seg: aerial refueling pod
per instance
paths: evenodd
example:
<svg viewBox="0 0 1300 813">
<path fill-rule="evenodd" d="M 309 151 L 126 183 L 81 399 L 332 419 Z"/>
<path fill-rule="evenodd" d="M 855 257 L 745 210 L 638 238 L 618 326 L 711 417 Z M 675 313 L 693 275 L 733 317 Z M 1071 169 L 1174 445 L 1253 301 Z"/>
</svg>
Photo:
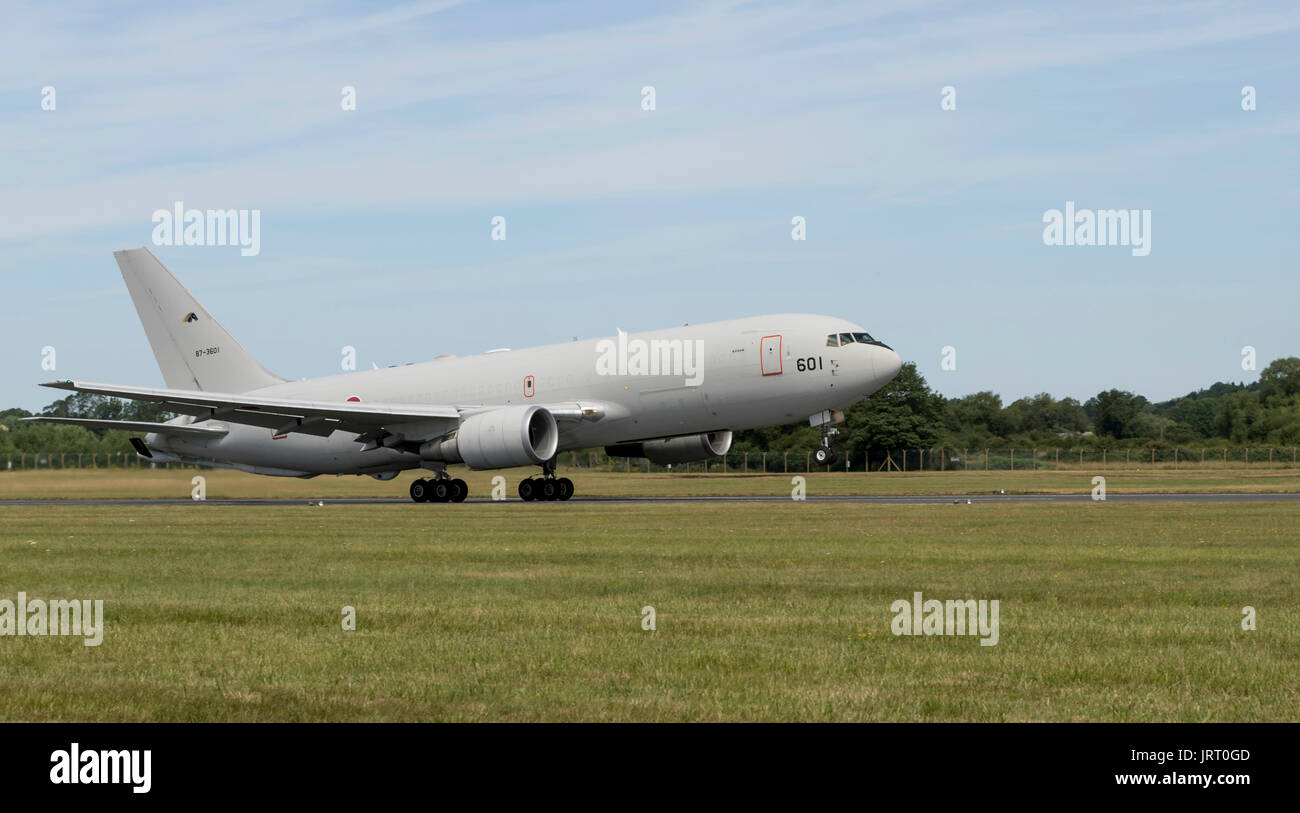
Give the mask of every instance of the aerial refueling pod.
<svg viewBox="0 0 1300 813">
<path fill-rule="evenodd" d="M 453 463 L 462 462 L 474 469 L 490 469 L 542 464 L 555 456 L 558 444 L 558 427 L 554 417 L 545 407 L 530 405 L 506 407 L 476 414 L 464 419 L 453 437 L 426 442 L 419 448 L 422 459 Z"/>
<path fill-rule="evenodd" d="M 726 454 L 732 443 L 732 431 L 723 430 L 696 435 L 606 446 L 605 453 L 612 457 L 644 457 L 656 464 L 663 465 L 699 461 Z"/>
</svg>

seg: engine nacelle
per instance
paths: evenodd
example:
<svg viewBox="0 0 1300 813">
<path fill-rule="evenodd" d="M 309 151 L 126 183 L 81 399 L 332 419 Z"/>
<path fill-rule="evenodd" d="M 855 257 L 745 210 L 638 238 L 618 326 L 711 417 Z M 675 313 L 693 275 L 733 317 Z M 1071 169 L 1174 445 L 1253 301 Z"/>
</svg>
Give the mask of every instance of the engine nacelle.
<svg viewBox="0 0 1300 813">
<path fill-rule="evenodd" d="M 663 465 L 699 461 L 726 454 L 732 445 L 732 431 L 717 431 L 690 436 L 679 437 L 635 443 L 621 444 L 605 447 L 606 455 L 617 457 L 644 457 L 656 464 Z"/>
<path fill-rule="evenodd" d="M 489 469 L 542 464 L 554 456 L 558 445 L 558 428 L 554 417 L 546 408 L 530 405 L 507 407 L 477 414 L 463 420 L 454 436 L 446 440 L 431 441 L 422 445 L 420 450 L 421 458 L 452 463 L 462 462 L 474 469 Z"/>
</svg>

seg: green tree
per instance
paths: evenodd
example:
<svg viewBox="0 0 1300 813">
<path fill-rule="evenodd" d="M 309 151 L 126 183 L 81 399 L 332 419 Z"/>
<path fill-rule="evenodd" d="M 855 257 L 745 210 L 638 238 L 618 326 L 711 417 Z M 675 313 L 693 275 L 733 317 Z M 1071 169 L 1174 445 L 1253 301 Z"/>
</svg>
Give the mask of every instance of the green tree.
<svg viewBox="0 0 1300 813">
<path fill-rule="evenodd" d="M 1113 389 L 1098 394 L 1088 401 L 1086 405 L 1093 418 L 1097 433 L 1115 438 L 1127 438 L 1139 436 L 1141 428 L 1140 418 L 1143 409 L 1148 403 L 1144 397 L 1129 392 Z"/>
<path fill-rule="evenodd" d="M 1005 433 L 1006 429 L 1003 417 L 1003 406 L 1000 396 L 990 391 L 983 391 L 946 401 L 947 425 L 953 432 L 981 432 L 987 435 L 999 436 Z"/>
<path fill-rule="evenodd" d="M 1300 358 L 1288 357 L 1274 360 L 1260 374 L 1261 393 L 1267 403 L 1284 403 L 1300 394 Z"/>
<path fill-rule="evenodd" d="M 1221 399 L 1220 426 L 1221 435 L 1236 443 L 1244 443 L 1262 439 L 1260 429 L 1264 413 L 1258 392 L 1242 391 L 1225 396 Z"/>
<path fill-rule="evenodd" d="M 1052 407 L 1052 430 L 1058 432 L 1081 432 L 1090 430 L 1093 426 L 1082 404 L 1077 399 L 1066 397 L 1055 403 Z"/>
<path fill-rule="evenodd" d="M 905 363 L 897 376 L 881 390 L 848 409 L 837 444 L 850 453 L 855 461 L 861 461 L 865 452 L 873 458 L 881 458 L 887 451 L 910 450 L 933 447 L 939 440 L 946 399 L 932 391 L 913 363 Z"/>
<path fill-rule="evenodd" d="M 175 416 L 155 403 L 144 401 L 131 401 L 94 394 L 84 393 L 76 393 L 65 398 L 47 405 L 40 414 L 51 416 L 92 418 L 110 420 L 127 420 L 156 422 L 167 420 Z"/>
</svg>

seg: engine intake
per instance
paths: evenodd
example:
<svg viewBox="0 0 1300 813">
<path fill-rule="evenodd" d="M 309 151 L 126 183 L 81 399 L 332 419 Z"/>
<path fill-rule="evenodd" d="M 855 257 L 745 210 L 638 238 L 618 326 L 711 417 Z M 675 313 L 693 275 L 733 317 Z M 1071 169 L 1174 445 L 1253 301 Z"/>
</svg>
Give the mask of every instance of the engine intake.
<svg viewBox="0 0 1300 813">
<path fill-rule="evenodd" d="M 558 446 L 558 428 L 554 416 L 545 408 L 531 405 L 507 407 L 473 415 L 463 420 L 454 436 L 448 439 L 431 441 L 422 445 L 420 450 L 421 458 L 451 463 L 463 462 L 473 469 L 489 469 L 542 464 L 554 457 Z"/>
<path fill-rule="evenodd" d="M 606 454 L 613 457 L 644 457 L 656 464 L 663 465 L 699 461 L 726 454 L 732 445 L 732 431 L 716 431 L 697 435 L 614 445 L 605 447 Z"/>
</svg>

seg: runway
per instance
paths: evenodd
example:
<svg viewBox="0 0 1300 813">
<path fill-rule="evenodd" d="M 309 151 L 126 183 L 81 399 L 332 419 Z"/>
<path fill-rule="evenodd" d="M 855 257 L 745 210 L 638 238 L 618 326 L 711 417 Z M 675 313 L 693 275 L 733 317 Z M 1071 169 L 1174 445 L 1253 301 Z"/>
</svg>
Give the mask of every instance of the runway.
<svg viewBox="0 0 1300 813">
<path fill-rule="evenodd" d="M 232 506 L 277 507 L 311 505 L 413 505 L 408 498 L 389 497 L 385 498 L 338 498 L 210 499 L 198 501 L 190 499 L 34 499 L 0 500 L 0 507 L 118 506 L 123 507 L 188 506 Z M 807 496 L 805 502 L 823 504 L 932 505 L 957 504 L 1094 503 L 1090 493 L 1073 494 L 998 494 Z M 1300 502 L 1300 493 L 1188 493 L 1112 494 L 1103 503 L 1225 503 Z M 790 496 L 681 496 L 575 497 L 568 503 L 607 504 L 678 503 L 788 503 L 793 501 Z M 486 498 L 469 498 L 464 504 L 494 503 L 526 505 L 518 497 L 497 501 Z"/>
</svg>

